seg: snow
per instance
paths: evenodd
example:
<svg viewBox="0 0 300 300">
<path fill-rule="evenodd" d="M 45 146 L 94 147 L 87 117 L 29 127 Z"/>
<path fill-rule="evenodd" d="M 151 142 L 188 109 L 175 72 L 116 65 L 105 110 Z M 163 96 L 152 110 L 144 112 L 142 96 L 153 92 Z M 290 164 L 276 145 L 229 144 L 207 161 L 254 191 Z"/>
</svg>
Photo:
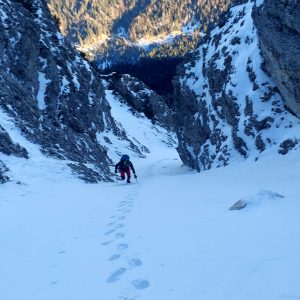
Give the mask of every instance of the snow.
<svg viewBox="0 0 300 300">
<path fill-rule="evenodd" d="M 6 28 L 7 24 L 6 26 L 6 22 L 9 20 L 8 16 L 4 10 L 0 9 L 0 16 L 1 22 L 4 26 Z M 3 1 L 1 0 L 0 3 L 1 4 L 3 5 Z"/>
<path fill-rule="evenodd" d="M 59 93 L 64 94 L 64 93 L 67 94 L 71 91 L 70 90 L 69 83 L 70 85 L 70 83 L 66 77 L 67 76 L 63 76 L 62 79 L 61 88 L 61 92 Z"/>
<path fill-rule="evenodd" d="M 46 90 L 47 86 L 51 81 L 51 80 L 46 79 L 45 73 L 41 72 L 39 72 L 39 90 L 37 96 L 38 106 L 40 110 L 44 110 L 46 108 L 45 99 Z"/>
<path fill-rule="evenodd" d="M 300 200 L 300 150 L 295 150 L 284 156 L 271 154 L 257 162 L 249 161 L 203 172 L 199 174 L 183 166 L 174 148 L 167 142 L 170 138 L 164 130 L 154 126 L 140 115 L 133 116 L 124 104 L 120 104 L 110 91 L 106 91 L 112 110 L 128 135 L 149 148 L 146 160 L 130 152 L 138 177 L 138 183 L 128 184 L 123 182 L 88 185 L 76 179 L 62 162 L 42 156 L 37 146 L 25 140 L 9 118 L 1 111 L 0 123 L 10 134 L 14 142 L 18 142 L 29 150 L 29 160 L 10 157 L 0 154 L 0 159 L 10 166 L 12 181 L 0 186 L 0 266 L 0 300 L 63 300 L 67 299 L 146 300 L 160 299 L 169 300 L 215 300 L 220 299 L 233 300 L 298 299 L 300 295 L 299 279 L 300 275 Z M 117 149 L 108 144 L 110 155 L 116 163 L 120 153 L 127 149 L 120 139 Z M 240 211 L 229 211 L 230 207 L 241 198 L 250 204 Z"/>
<path fill-rule="evenodd" d="M 72 78 L 72 80 L 75 86 L 77 91 L 79 91 L 81 86 L 79 80 L 78 82 L 78 77 L 76 72 L 74 72 L 72 68 L 72 64 L 70 63 L 68 63 L 67 66 L 69 72 Z M 68 81 L 67 83 L 65 78 L 64 76 L 63 81 L 65 81 L 62 88 L 62 92 L 60 93 L 63 93 L 64 87 L 70 83 Z"/>
<path fill-rule="evenodd" d="M 256 0 L 255 6 L 256 5 L 258 7 L 262 6 L 262 5 L 264 2 L 264 0 Z"/>
</svg>

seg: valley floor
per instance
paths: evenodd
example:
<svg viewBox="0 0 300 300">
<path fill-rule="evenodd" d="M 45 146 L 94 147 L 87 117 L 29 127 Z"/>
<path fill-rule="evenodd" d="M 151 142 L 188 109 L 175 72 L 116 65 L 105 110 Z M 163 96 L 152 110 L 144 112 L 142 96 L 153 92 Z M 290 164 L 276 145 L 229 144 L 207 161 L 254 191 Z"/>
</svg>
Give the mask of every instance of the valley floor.
<svg viewBox="0 0 300 300">
<path fill-rule="evenodd" d="M 146 159 L 134 159 L 139 178 L 137 183 L 129 184 L 103 183 L 90 186 L 58 171 L 55 181 L 42 176 L 24 178 L 20 185 L 13 182 L 0 186 L 0 300 L 94 300 L 98 299 L 113 300 L 200 300 L 233 300 L 300 299 L 300 154 L 297 150 L 286 156 L 270 157 L 255 163 L 251 161 L 197 174 L 181 166 L 175 150 L 167 147 Z M 242 211 L 230 211 L 229 207 L 241 198 L 248 199 L 249 205 Z M 285 198 L 275 197 L 274 193 L 280 193 Z"/>
</svg>

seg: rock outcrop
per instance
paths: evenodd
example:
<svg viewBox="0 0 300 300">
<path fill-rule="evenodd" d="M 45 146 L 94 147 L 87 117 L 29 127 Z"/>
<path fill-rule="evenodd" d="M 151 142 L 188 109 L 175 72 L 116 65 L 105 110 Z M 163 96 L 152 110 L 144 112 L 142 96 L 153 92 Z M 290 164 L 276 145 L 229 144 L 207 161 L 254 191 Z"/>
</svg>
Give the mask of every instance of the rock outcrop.
<svg viewBox="0 0 300 300">
<path fill-rule="evenodd" d="M 13 155 L 19 157 L 28 158 L 28 153 L 26 149 L 18 144 L 15 144 L 11 139 L 9 135 L 1 125 L 0 126 L 0 152 L 1 152 L 7 155 Z"/>
<path fill-rule="evenodd" d="M 260 39 L 260 46 L 264 60 L 264 68 L 270 75 L 277 85 L 285 101 L 287 107 L 296 115 L 300 118 L 300 2 L 295 0 L 265 0 L 261 6 L 254 8 L 253 15 L 254 20 Z"/>
<path fill-rule="evenodd" d="M 179 75 L 175 82 L 176 98 L 177 133 L 179 141 L 178 151 L 184 163 L 199 171 L 226 165 L 233 161 L 241 161 L 247 158 L 257 159 L 266 152 L 274 152 L 285 154 L 299 145 L 300 135 L 300 121 L 286 110 L 282 99 L 277 88 L 269 77 L 261 68 L 262 59 L 259 50 L 257 34 L 251 17 L 254 1 L 248 1 L 243 4 L 233 7 L 198 49 L 195 57 L 181 66 L 179 70 Z"/>
<path fill-rule="evenodd" d="M 7 174 L 8 169 L 4 163 L 0 160 L 0 184 L 1 184 L 5 183 L 9 181 L 9 178 Z"/>
<path fill-rule="evenodd" d="M 157 123 L 163 127 L 169 130 L 173 130 L 174 128 L 172 113 L 170 109 L 167 105 L 164 97 L 159 95 L 148 87 L 141 81 L 127 74 L 123 75 L 117 73 L 113 73 L 102 77 L 104 77 L 108 82 L 110 87 L 119 98 L 121 101 L 125 101 L 135 111 L 142 113 L 154 123 Z"/>
<path fill-rule="evenodd" d="M 112 162 L 107 155 L 107 150 L 97 142 L 97 134 L 109 130 L 120 139 L 126 139 L 126 134 L 117 127 L 110 113 L 110 107 L 105 97 L 104 88 L 96 72 L 65 40 L 58 30 L 56 22 L 52 18 L 44 1 L 34 0 L 1 0 L 0 13 L 0 112 L 4 115 L 13 120 L 24 136 L 32 143 L 39 144 L 44 154 L 65 161 L 79 177 L 88 182 L 96 182 L 100 180 L 110 180 L 110 173 L 109 166 Z M 1 152 L 7 155 L 15 155 L 25 157 L 30 156 L 25 148 L 17 144 L 8 134 L 5 127 L 0 121 L 1 125 L 5 128 L 0 127 Z"/>
</svg>

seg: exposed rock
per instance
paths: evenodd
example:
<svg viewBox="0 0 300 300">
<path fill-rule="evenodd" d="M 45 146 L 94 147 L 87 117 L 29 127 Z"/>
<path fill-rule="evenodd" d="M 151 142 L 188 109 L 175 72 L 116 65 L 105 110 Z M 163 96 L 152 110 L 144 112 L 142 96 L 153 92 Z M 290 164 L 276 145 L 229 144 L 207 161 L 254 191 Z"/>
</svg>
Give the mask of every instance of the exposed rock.
<svg viewBox="0 0 300 300">
<path fill-rule="evenodd" d="M 234 205 L 230 207 L 230 210 L 240 210 L 246 207 L 247 206 L 247 202 L 241 199 L 242 200 L 237 201 Z"/>
<path fill-rule="evenodd" d="M 233 210 L 239 210 L 243 209 L 247 206 L 248 207 L 257 207 L 269 201 L 273 202 L 275 200 L 282 199 L 285 197 L 284 196 L 278 193 L 272 191 L 264 190 L 259 191 L 256 195 L 245 197 L 236 202 L 236 203 L 228 209 Z"/>
<path fill-rule="evenodd" d="M 295 114 L 300 118 L 300 2 L 293 0 L 264 0 L 263 4 L 259 7 L 254 9 L 253 14 L 255 24 L 257 28 L 260 40 L 260 45 L 264 59 L 264 68 L 270 75 L 277 85 L 286 103 L 286 106 Z"/>
<path fill-rule="evenodd" d="M 288 140 L 286 140 L 280 144 L 280 150 L 279 148 L 278 152 L 283 155 L 287 154 L 290 150 L 294 149 L 299 143 L 300 141 L 298 140 L 286 139 Z"/>
<path fill-rule="evenodd" d="M 0 184 L 1 184 L 5 183 L 9 181 L 9 177 L 5 174 L 8 172 L 8 169 L 4 163 L 0 160 Z"/>
</svg>

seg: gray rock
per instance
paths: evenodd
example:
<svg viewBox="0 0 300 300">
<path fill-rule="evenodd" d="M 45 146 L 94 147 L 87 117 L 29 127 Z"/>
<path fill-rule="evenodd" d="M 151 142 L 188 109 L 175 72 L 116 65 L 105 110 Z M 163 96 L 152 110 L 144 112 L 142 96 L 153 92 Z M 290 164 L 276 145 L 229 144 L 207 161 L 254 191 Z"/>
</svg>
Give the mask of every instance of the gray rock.
<svg viewBox="0 0 300 300">
<path fill-rule="evenodd" d="M 14 155 L 19 157 L 28 158 L 28 153 L 26 149 L 22 147 L 18 144 L 14 144 L 8 134 L 0 124 L 0 152 L 1 152 L 7 155 Z"/>
<path fill-rule="evenodd" d="M 260 40 L 260 45 L 264 61 L 264 67 L 276 83 L 282 95 L 286 102 L 286 106 L 296 115 L 300 118 L 300 5 L 299 1 L 291 0 L 265 0 L 263 4 L 258 8 L 254 9 L 253 14 L 254 21 L 257 28 Z"/>
<path fill-rule="evenodd" d="M 247 202 L 241 199 L 242 200 L 237 201 L 234 205 L 229 208 L 231 210 L 240 210 L 246 207 L 247 206 Z"/>
<path fill-rule="evenodd" d="M 280 154 L 285 155 L 290 151 L 296 147 L 299 143 L 300 141 L 298 140 L 286 139 L 288 140 L 283 141 L 280 145 L 280 149 L 278 151 Z"/>
</svg>

